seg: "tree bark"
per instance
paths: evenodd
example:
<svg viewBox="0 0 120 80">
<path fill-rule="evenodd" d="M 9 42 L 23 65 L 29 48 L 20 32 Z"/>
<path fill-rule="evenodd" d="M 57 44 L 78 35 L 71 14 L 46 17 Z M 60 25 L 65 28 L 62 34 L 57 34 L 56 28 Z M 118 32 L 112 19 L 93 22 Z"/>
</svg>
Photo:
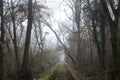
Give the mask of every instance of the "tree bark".
<svg viewBox="0 0 120 80">
<path fill-rule="evenodd" d="M 81 0 L 76 0 L 75 3 L 75 20 L 77 27 L 77 39 L 78 37 L 77 44 L 77 49 L 76 62 L 77 60 L 76 65 L 78 68 L 78 70 L 80 66 L 82 63 L 82 55 L 79 53 L 81 53 L 80 44 L 80 30 L 81 16 Z"/>
<path fill-rule="evenodd" d="M 95 23 L 95 19 L 93 17 L 92 21 L 93 33 L 94 40 L 97 47 L 97 49 L 99 60 L 100 65 L 102 68 L 102 59 L 101 52 L 102 54 L 101 50 L 101 47 L 98 40 L 97 32 Z"/>
<path fill-rule="evenodd" d="M 116 80 L 120 80 L 120 68 L 119 70 L 120 62 L 120 52 L 119 47 L 120 49 L 119 40 L 120 40 L 118 36 L 119 36 L 118 32 L 119 34 L 119 26 L 120 12 L 120 1 L 118 1 L 118 7 L 116 10 L 113 6 L 113 3 L 110 2 L 111 9 L 113 12 L 112 16 L 113 14 L 115 18 L 115 20 L 113 20 L 109 11 L 108 8 L 107 4 L 105 0 L 101 0 L 102 6 L 106 15 L 108 18 L 108 22 L 110 27 L 111 33 L 111 43 L 112 47 L 113 59 L 114 69 L 113 67 L 114 70 L 113 71 L 114 75 L 112 75 L 113 79 Z"/>
<path fill-rule="evenodd" d="M 102 50 L 101 54 L 102 60 L 101 58 L 102 62 L 101 60 L 102 64 L 102 66 L 105 71 L 106 69 L 105 61 L 106 63 L 105 59 L 106 49 L 105 50 L 106 40 L 105 31 L 105 27 L 106 21 L 104 17 L 105 17 L 105 16 L 101 14 L 100 19 L 100 25 L 101 39 L 101 52 Z"/>
<path fill-rule="evenodd" d="M 118 39 L 119 41 L 118 34 L 118 29 L 119 31 L 118 27 L 118 23 L 115 21 L 114 21 L 110 22 L 111 38 L 111 42 L 113 54 L 113 61 L 114 67 L 113 65 L 114 71 L 113 70 L 114 75 L 113 76 L 115 80 L 117 80 L 120 79 L 120 68 L 119 70 L 120 62 L 120 57 L 119 46 L 118 41 L 119 43 Z M 117 78 L 118 78 L 119 79 L 117 79 Z"/>
<path fill-rule="evenodd" d="M 11 0 L 11 4 L 12 8 L 11 17 L 13 25 L 13 33 L 14 37 L 12 41 L 13 41 L 13 42 L 15 53 L 16 62 L 17 66 L 17 70 L 21 69 L 20 68 L 20 64 L 18 52 L 17 40 L 16 31 L 15 18 L 14 8 L 12 0 Z"/>
<path fill-rule="evenodd" d="M 30 65 L 30 58 L 29 60 L 30 56 L 29 53 L 29 49 L 31 37 L 32 24 L 33 20 L 32 7 L 32 0 L 28 0 L 28 21 L 27 28 L 26 37 L 25 44 L 24 53 L 22 66 L 21 71 L 22 71 L 22 75 L 21 75 L 23 79 L 24 80 L 33 80 L 32 73 Z"/>
<path fill-rule="evenodd" d="M 4 51 L 3 45 L 4 47 L 4 22 L 3 9 L 3 0 L 0 0 L 0 9 L 1 23 L 1 32 L 0 45 L 0 80 L 4 80 L 4 52 L 3 49 Z"/>
</svg>

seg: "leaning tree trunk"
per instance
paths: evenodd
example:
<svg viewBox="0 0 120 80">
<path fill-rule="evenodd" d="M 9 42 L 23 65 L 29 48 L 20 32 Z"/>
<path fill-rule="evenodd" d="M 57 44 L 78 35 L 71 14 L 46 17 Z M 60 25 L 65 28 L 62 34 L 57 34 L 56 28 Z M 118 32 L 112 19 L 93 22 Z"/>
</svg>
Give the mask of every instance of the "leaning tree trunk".
<svg viewBox="0 0 120 80">
<path fill-rule="evenodd" d="M 24 53 L 22 66 L 21 71 L 22 75 L 21 75 L 23 79 L 24 80 L 33 80 L 32 73 L 30 65 L 30 62 L 29 57 L 30 59 L 29 54 L 29 49 L 31 36 L 32 24 L 33 20 L 32 9 L 32 0 L 28 0 L 28 19 L 27 30 L 25 44 Z"/>
<path fill-rule="evenodd" d="M 3 50 L 4 42 L 4 22 L 3 9 L 3 2 L 4 1 L 0 0 L 0 9 L 1 23 L 1 31 L 0 44 L 0 80 L 4 80 L 4 54 Z"/>
</svg>

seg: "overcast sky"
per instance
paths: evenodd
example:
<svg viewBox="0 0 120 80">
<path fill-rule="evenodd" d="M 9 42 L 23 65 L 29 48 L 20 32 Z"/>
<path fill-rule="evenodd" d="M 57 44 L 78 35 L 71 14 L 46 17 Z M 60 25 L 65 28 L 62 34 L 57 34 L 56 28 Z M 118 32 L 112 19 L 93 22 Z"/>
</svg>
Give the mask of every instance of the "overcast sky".
<svg viewBox="0 0 120 80">
<path fill-rule="evenodd" d="M 58 21 L 64 21 L 66 17 L 65 13 L 64 12 L 65 7 L 64 4 L 63 0 L 46 0 L 46 5 L 50 8 L 53 13 L 54 20 L 55 19 Z"/>
<path fill-rule="evenodd" d="M 64 22 L 66 19 L 67 18 L 65 13 L 64 10 L 66 7 L 64 5 L 63 0 L 46 0 L 46 4 L 45 5 L 50 9 L 52 21 L 52 27 L 54 30 L 59 32 L 59 30 L 58 25 L 59 27 L 58 23 Z M 57 41 L 56 37 L 52 31 L 48 28 L 44 28 L 44 32 L 45 31 L 49 32 L 49 35 L 47 37 L 47 46 L 50 45 L 48 46 L 55 45 L 56 46 Z M 63 51 L 62 53 L 59 57 L 60 61 L 64 61 L 64 56 L 65 58 Z"/>
<path fill-rule="evenodd" d="M 65 5 L 64 7 L 64 3 L 63 0 L 46 0 L 46 2 L 44 4 L 48 7 L 50 11 L 49 11 L 51 16 L 52 22 L 52 27 L 55 31 L 59 31 L 58 24 L 59 23 L 64 22 L 66 19 L 67 18 L 65 13 L 64 10 L 66 7 Z M 47 42 L 48 45 L 51 41 L 51 45 L 52 44 L 56 43 L 56 38 L 53 32 L 47 27 L 45 28 L 44 29 L 45 32 L 49 32 L 49 36 L 48 34 L 46 38 L 48 40 L 48 44 Z"/>
</svg>

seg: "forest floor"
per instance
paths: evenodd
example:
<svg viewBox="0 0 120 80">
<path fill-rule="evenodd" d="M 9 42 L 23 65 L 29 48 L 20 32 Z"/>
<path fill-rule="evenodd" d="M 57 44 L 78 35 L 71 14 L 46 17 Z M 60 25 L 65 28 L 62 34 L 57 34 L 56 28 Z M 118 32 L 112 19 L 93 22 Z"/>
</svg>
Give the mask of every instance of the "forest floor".
<svg viewBox="0 0 120 80">
<path fill-rule="evenodd" d="M 38 80 L 81 80 L 79 79 L 78 78 L 75 74 L 75 71 L 69 68 L 68 67 L 64 62 L 59 62 L 61 63 L 58 63 L 53 67 L 49 70 L 42 74 Z"/>
</svg>

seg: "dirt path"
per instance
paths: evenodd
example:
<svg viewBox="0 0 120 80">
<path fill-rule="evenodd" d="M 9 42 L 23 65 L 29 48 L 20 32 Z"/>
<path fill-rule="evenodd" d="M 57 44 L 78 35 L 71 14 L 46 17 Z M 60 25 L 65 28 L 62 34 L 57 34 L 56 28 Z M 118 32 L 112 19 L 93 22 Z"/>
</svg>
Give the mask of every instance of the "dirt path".
<svg viewBox="0 0 120 80">
<path fill-rule="evenodd" d="M 60 65 L 53 73 L 49 78 L 49 80 L 75 80 L 75 79 L 72 75 L 71 73 L 65 65 L 64 63 L 64 65 Z"/>
</svg>

